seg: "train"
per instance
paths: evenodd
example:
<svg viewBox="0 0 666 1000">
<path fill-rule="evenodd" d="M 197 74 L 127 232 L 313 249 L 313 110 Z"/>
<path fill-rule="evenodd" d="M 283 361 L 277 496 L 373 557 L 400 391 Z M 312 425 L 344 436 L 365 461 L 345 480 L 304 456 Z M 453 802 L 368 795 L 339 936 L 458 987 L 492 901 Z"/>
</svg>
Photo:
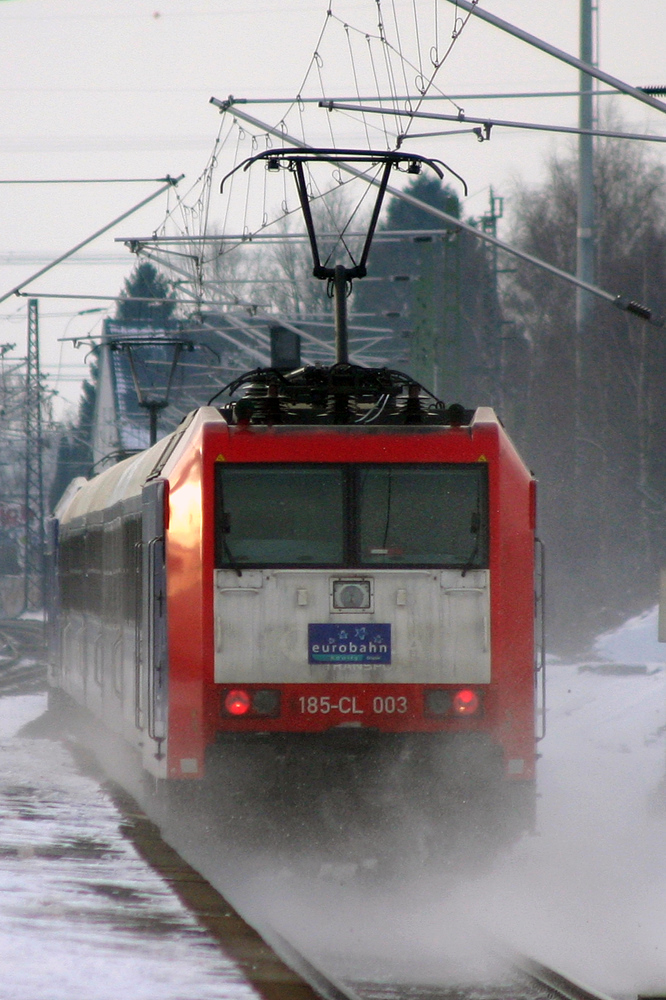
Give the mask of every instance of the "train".
<svg viewBox="0 0 666 1000">
<path fill-rule="evenodd" d="M 338 364 L 249 371 L 228 388 L 229 402 L 194 409 L 172 434 L 91 479 L 73 482 L 57 506 L 50 528 L 51 690 L 80 705 L 135 754 L 143 771 L 159 783 L 177 785 L 208 780 L 224 747 L 261 745 L 276 750 L 297 743 L 301 758 L 323 754 L 332 766 L 350 750 L 421 763 L 428 757 L 430 787 L 465 787 L 467 796 L 490 784 L 517 829 L 530 829 L 534 823 L 539 594 L 536 580 L 536 483 L 492 408 L 446 405 L 407 375 L 390 369 Z"/>
</svg>

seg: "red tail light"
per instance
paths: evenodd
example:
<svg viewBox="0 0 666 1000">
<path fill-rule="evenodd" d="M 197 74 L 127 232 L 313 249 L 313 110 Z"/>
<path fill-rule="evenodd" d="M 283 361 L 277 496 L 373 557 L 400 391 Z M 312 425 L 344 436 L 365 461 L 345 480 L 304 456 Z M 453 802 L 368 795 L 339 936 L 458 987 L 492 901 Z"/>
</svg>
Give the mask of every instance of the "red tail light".
<svg viewBox="0 0 666 1000">
<path fill-rule="evenodd" d="M 244 715 L 249 711 L 251 704 L 251 700 L 249 695 L 246 691 L 239 689 L 235 689 L 228 692 L 224 699 L 224 707 L 229 714 L 236 716 Z"/>
<path fill-rule="evenodd" d="M 458 716 L 469 716 L 477 713 L 480 704 L 478 695 L 471 689 L 461 689 L 454 695 L 452 705 L 454 714 Z"/>
</svg>

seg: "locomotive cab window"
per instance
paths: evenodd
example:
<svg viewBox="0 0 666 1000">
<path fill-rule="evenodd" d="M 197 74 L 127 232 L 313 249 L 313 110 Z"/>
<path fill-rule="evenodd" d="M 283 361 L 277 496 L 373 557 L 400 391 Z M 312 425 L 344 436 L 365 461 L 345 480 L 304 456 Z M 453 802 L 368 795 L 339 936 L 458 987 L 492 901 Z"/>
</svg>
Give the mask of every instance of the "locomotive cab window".
<svg viewBox="0 0 666 1000">
<path fill-rule="evenodd" d="M 216 504 L 216 565 L 221 566 L 339 566 L 343 564 L 344 549 L 343 532 L 343 472 L 340 466 L 310 465 L 244 465 L 217 465 Z"/>
<path fill-rule="evenodd" d="M 486 465 L 391 464 L 375 465 L 282 464 L 261 465 L 221 463 L 216 466 L 216 566 L 238 569 L 244 567 L 436 567 L 478 568 L 488 566 L 488 498 Z"/>
<path fill-rule="evenodd" d="M 358 504 L 359 536 L 359 565 L 396 565 L 462 567 L 473 568 L 487 566 L 487 471 L 485 467 L 423 465 L 407 466 L 366 466 L 359 471 Z"/>
</svg>

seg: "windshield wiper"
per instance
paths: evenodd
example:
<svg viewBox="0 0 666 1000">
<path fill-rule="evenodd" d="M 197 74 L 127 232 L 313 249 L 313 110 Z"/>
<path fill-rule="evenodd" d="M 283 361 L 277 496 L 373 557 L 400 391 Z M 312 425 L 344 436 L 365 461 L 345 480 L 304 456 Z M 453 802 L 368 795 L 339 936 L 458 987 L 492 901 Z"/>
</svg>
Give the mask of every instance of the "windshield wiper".
<svg viewBox="0 0 666 1000">
<path fill-rule="evenodd" d="M 242 576 L 242 571 L 230 549 L 225 536 L 231 531 L 231 516 L 229 512 L 223 510 L 221 517 L 221 529 L 223 536 L 222 545 L 223 543 L 223 550 L 231 567 L 236 573 L 239 578 Z"/>
<path fill-rule="evenodd" d="M 462 570 L 461 576 L 465 577 L 468 571 L 474 568 L 479 550 L 480 520 L 480 515 L 478 510 L 472 512 L 470 527 L 470 533 L 475 534 L 475 540 L 474 545 L 469 557 Z"/>
</svg>

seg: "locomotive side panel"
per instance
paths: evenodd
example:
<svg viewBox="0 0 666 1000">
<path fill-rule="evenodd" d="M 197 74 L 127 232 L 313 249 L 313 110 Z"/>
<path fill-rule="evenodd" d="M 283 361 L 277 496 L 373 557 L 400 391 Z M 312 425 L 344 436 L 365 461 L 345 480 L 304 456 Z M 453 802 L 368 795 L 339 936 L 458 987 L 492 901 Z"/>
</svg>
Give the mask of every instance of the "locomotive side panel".
<svg viewBox="0 0 666 1000">
<path fill-rule="evenodd" d="M 493 642 L 493 666 L 497 704 L 497 730 L 501 737 L 504 755 L 505 777 L 511 782 L 534 781 L 536 756 L 535 748 L 534 635 L 535 628 L 534 535 L 534 482 L 507 435 L 501 434 L 498 443 L 498 459 L 494 472 L 494 508 L 490 515 L 496 519 L 491 548 L 491 571 L 494 583 L 492 598 Z"/>
<path fill-rule="evenodd" d="M 146 490 L 145 483 L 170 439 L 166 439 L 149 451 L 128 459 L 87 483 L 81 480 L 77 494 L 66 494 L 56 509 L 58 546 L 53 555 L 57 568 L 59 592 L 54 632 L 58 635 L 50 681 L 137 751 L 145 768 L 158 777 L 164 776 L 165 717 L 168 710 L 168 648 L 160 632 L 159 616 L 148 616 L 148 608 L 165 607 L 160 595 L 164 581 L 164 527 L 156 528 L 161 519 L 162 492 L 159 513 L 150 494 L 161 487 L 154 483 Z M 158 664 L 152 656 L 157 638 L 162 654 Z M 165 681 L 160 691 L 154 684 L 156 679 Z M 154 709 L 162 713 L 162 721 L 158 723 Z"/>
<path fill-rule="evenodd" d="M 213 541 L 211 528 L 213 516 L 213 471 L 210 463 L 203 460 L 204 438 L 215 432 L 225 435 L 227 426 L 214 408 L 202 408 L 193 419 L 183 440 L 165 465 L 162 475 L 169 480 L 169 514 L 166 542 L 169 666 L 169 702 L 167 775 L 172 778 L 199 778 L 203 776 L 205 748 L 213 739 L 204 693 L 213 678 L 213 597 L 210 581 L 213 573 Z"/>
</svg>

